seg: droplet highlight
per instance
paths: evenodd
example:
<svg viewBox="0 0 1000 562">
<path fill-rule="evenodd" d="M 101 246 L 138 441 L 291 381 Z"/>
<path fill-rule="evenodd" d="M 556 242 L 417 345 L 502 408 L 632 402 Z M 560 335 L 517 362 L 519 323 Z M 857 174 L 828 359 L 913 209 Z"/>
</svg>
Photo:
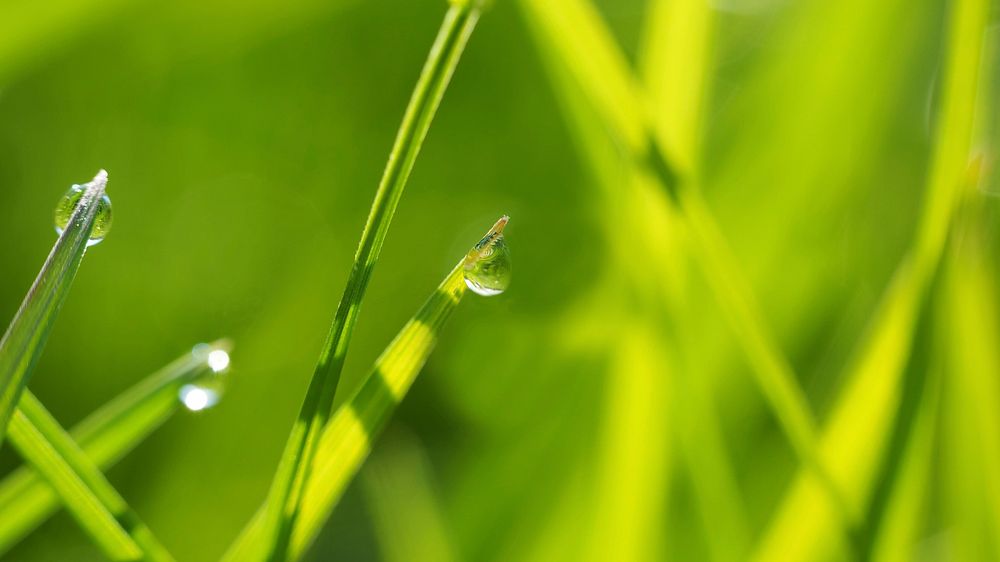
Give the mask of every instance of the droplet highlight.
<svg viewBox="0 0 1000 562">
<path fill-rule="evenodd" d="M 213 390 L 192 384 L 182 386 L 179 392 L 179 397 L 182 403 L 188 410 L 195 411 L 200 411 L 211 407 L 218 403 L 219 399 L 219 394 Z"/>
<path fill-rule="evenodd" d="M 230 357 L 227 351 L 207 344 L 198 344 L 192 349 L 192 353 L 195 358 L 203 362 L 204 367 L 197 377 L 188 384 L 183 385 L 178 392 L 178 398 L 182 405 L 189 410 L 197 412 L 210 408 L 218 403 L 222 396 L 227 377 L 226 373 L 230 364 Z"/>
<path fill-rule="evenodd" d="M 78 206 L 89 184 L 80 185 L 75 183 L 69 189 L 56 206 L 54 217 L 55 230 L 60 236 L 66 228 L 74 212 Z M 98 207 L 90 237 L 87 243 L 88 247 L 99 243 L 105 238 L 111 227 L 112 221 L 112 210 L 110 198 L 104 193 L 98 203 Z M 106 178 L 106 173 L 102 172 L 95 180 Z"/>
<path fill-rule="evenodd" d="M 482 296 L 493 296 L 501 294 L 509 287 L 511 280 L 511 266 L 510 251 L 503 237 L 503 230 L 509 220 L 509 216 L 503 216 L 466 256 L 463 273 L 465 282 L 469 289 Z"/>
</svg>

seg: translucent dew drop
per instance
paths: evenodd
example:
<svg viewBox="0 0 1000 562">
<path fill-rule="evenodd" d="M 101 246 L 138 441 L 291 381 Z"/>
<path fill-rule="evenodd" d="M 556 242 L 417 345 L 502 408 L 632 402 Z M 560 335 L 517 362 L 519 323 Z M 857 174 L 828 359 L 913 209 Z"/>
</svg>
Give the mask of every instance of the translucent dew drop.
<svg viewBox="0 0 1000 562">
<path fill-rule="evenodd" d="M 179 397 L 184 406 L 191 411 L 200 411 L 215 405 L 219 400 L 219 394 L 212 389 L 192 384 L 182 386 L 179 392 Z"/>
<path fill-rule="evenodd" d="M 510 251 L 505 241 L 502 233 L 510 217 L 503 216 L 479 243 L 467 254 L 464 266 L 464 277 L 467 287 L 474 292 L 483 296 L 492 296 L 501 294 L 509 287 L 511 280 L 511 268 Z"/>
<path fill-rule="evenodd" d="M 55 231 L 60 235 L 64 231 L 86 190 L 87 185 L 73 184 L 56 206 L 54 216 Z M 104 193 L 98 203 L 98 208 L 90 238 L 87 243 L 88 248 L 102 241 L 110 230 L 112 222 L 112 210 L 110 198 Z"/>
<path fill-rule="evenodd" d="M 191 383 L 183 385 L 178 392 L 178 397 L 182 405 L 191 411 L 201 411 L 212 407 L 220 401 L 226 381 L 226 372 L 230 364 L 230 357 L 226 350 L 214 347 L 207 344 L 198 344 L 192 350 L 192 355 L 203 363 L 202 371 Z"/>
</svg>

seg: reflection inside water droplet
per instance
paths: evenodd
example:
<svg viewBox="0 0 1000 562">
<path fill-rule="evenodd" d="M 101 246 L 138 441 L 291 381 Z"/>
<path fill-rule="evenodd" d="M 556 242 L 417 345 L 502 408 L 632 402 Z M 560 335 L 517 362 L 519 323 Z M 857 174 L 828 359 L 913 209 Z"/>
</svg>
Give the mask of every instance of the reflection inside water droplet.
<svg viewBox="0 0 1000 562">
<path fill-rule="evenodd" d="M 191 411 L 200 411 L 213 406 L 218 402 L 220 397 L 219 393 L 211 389 L 192 384 L 182 386 L 179 392 L 179 397 L 184 406 Z"/>
<path fill-rule="evenodd" d="M 181 387 L 178 393 L 179 400 L 188 410 L 199 411 L 209 408 L 217 404 L 222 396 L 227 377 L 226 372 L 230 364 L 230 356 L 226 350 L 202 343 L 194 346 L 191 353 L 194 358 L 203 364 L 201 371 L 192 382 Z"/>
<path fill-rule="evenodd" d="M 501 294 L 509 287 L 511 280 L 511 269 L 510 252 L 502 233 L 508 221 L 508 217 L 504 216 L 499 220 L 485 237 L 467 254 L 464 267 L 464 277 L 467 287 L 474 292 L 483 296 L 492 296 Z"/>
<path fill-rule="evenodd" d="M 83 185 L 73 184 L 56 206 L 54 217 L 55 230 L 60 236 L 66 228 L 75 210 L 79 204 L 89 184 Z M 92 246 L 102 241 L 110 230 L 112 222 L 112 210 L 110 198 L 104 193 L 99 201 L 92 231 L 86 246 Z"/>
</svg>

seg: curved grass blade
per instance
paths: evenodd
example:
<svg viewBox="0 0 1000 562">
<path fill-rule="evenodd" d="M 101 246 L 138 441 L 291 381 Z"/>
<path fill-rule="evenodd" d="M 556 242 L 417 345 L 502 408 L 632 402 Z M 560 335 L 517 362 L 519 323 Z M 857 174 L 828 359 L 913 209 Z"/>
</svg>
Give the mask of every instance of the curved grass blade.
<svg viewBox="0 0 1000 562">
<path fill-rule="evenodd" d="M 899 267 L 893 282 L 886 292 L 867 338 L 862 342 L 858 359 L 847 372 L 846 383 L 822 437 L 822 453 L 835 478 L 853 505 L 863 505 L 872 492 L 875 471 L 898 401 L 903 372 L 911 352 L 915 327 L 929 286 L 939 267 L 955 210 L 967 177 L 981 46 L 989 11 L 988 0 L 960 0 L 951 4 L 942 107 L 923 212 L 912 252 Z M 815 502 L 817 491 L 799 476 L 786 495 L 757 551 L 756 560 L 808 560 L 820 553 L 830 554 L 840 546 L 829 533 L 829 513 Z"/>
<path fill-rule="evenodd" d="M 102 169 L 91 182 L 85 185 L 85 190 L 65 229 L 59 237 L 14 318 L 0 342 L 0 442 L 2 442 L 9 420 L 44 346 L 46 339 L 83 258 L 91 232 L 94 228 L 99 202 L 104 193 L 107 181 L 107 173 Z"/>
<path fill-rule="evenodd" d="M 70 433 L 84 453 L 98 468 L 107 469 L 143 440 L 173 414 L 179 407 L 178 393 L 183 386 L 197 379 L 208 369 L 207 353 L 191 352 L 179 358 L 126 391 L 80 422 Z M 0 519 L 0 557 L 58 510 L 60 506 L 59 497 L 45 479 L 29 466 L 24 466 L 0 482 L 0 513 L 9 515 Z M 229 342 L 218 342 L 211 345 L 210 350 L 230 350 Z M 31 393 L 27 390 L 21 401 Z"/>
<path fill-rule="evenodd" d="M 93 463 L 37 399 L 32 394 L 25 392 L 11 421 L 9 431 L 12 443 L 19 453 L 43 475 L 60 496 L 67 509 L 106 555 L 115 560 L 141 560 L 165 561 L 173 559 Z"/>
<path fill-rule="evenodd" d="M 312 469 L 312 476 L 304 493 L 298 524 L 291 538 L 288 560 L 298 560 L 314 540 L 348 484 L 367 456 L 375 439 L 407 392 L 432 351 L 440 331 L 466 291 L 464 272 L 466 264 L 480 254 L 472 250 L 448 275 L 433 294 L 397 335 L 376 361 L 372 371 L 366 376 L 361 385 L 336 412 L 323 432 Z M 253 560 L 264 539 L 263 507 L 223 559 L 227 561 Z M 500 232 L 506 222 L 504 216 L 489 233 Z"/>
<path fill-rule="evenodd" d="M 309 479 L 309 472 L 322 429 L 329 419 L 343 364 L 364 295 L 393 215 L 432 120 L 480 13 L 477 2 L 455 2 L 448 10 L 409 103 L 378 189 L 358 248 L 353 267 L 322 353 L 310 383 L 300 412 L 289 437 L 268 495 L 265 530 L 270 560 L 283 560 L 302 499 L 302 492 Z"/>
</svg>

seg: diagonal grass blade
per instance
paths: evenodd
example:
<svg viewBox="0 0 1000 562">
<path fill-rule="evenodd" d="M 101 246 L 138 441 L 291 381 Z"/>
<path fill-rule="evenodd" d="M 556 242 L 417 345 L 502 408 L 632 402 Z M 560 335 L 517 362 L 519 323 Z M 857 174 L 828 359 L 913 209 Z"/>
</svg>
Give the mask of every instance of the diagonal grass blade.
<svg viewBox="0 0 1000 562">
<path fill-rule="evenodd" d="M 85 185 L 83 193 L 64 230 L 60 235 L 18 311 L 0 342 L 0 442 L 2 442 L 8 423 L 20 396 L 42 351 L 50 329 L 67 294 L 87 248 L 107 182 L 107 173 L 102 169 L 91 182 Z"/>
<path fill-rule="evenodd" d="M 126 391 L 79 423 L 70 433 L 83 451 L 99 468 L 106 469 L 137 445 L 172 415 L 181 406 L 177 396 L 182 387 L 199 379 L 209 370 L 208 361 L 209 353 L 213 351 L 227 352 L 231 346 L 223 340 L 211 345 L 205 351 L 198 349 L 179 358 Z M 24 466 L 0 482 L 0 514 L 15 514 L 0 518 L 0 555 L 6 552 L 58 510 L 60 506 L 59 497 L 45 479 L 29 466 Z"/>
<path fill-rule="evenodd" d="M 293 426 L 268 495 L 265 530 L 270 545 L 268 559 L 283 560 L 302 499 L 302 492 L 309 479 L 309 472 L 322 429 L 329 419 L 341 371 L 363 298 L 393 215 L 430 125 L 470 35 L 479 17 L 478 2 L 454 2 L 446 15 L 409 103 L 374 200 L 357 252 L 352 270 L 321 356 L 310 383 L 298 417 Z"/>
</svg>

